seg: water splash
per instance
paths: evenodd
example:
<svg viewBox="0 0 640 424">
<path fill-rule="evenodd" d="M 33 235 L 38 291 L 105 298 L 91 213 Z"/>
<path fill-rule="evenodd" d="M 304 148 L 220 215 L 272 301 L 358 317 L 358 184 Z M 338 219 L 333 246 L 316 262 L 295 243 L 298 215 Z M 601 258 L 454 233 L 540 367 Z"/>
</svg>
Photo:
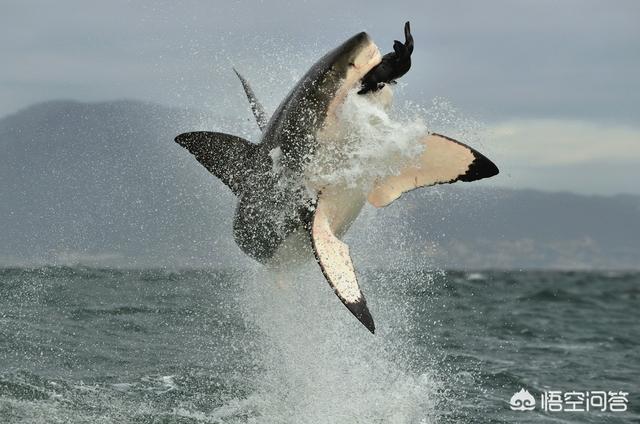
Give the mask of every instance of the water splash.
<svg viewBox="0 0 640 424">
<path fill-rule="evenodd" d="M 400 423 L 433 422 L 436 416 L 437 392 L 440 383 L 435 373 L 426 368 L 419 370 L 413 369 L 401 346 L 409 341 L 398 339 L 385 324 L 375 336 L 364 330 L 335 297 L 316 268 L 311 264 L 288 272 L 275 272 L 257 268 L 247 275 L 240 300 L 246 322 L 260 330 L 262 337 L 262 350 L 253 353 L 258 357 L 261 371 L 256 378 L 254 391 L 247 399 L 233 401 L 216 410 L 214 415 L 222 421 L 301 423 Z M 373 311 L 382 322 L 392 323 L 402 316 L 395 306 Z"/>
<path fill-rule="evenodd" d="M 428 132 L 425 122 L 417 117 L 409 117 L 391 109 L 389 99 L 385 99 L 382 94 L 374 95 L 358 95 L 355 89 L 350 91 L 338 112 L 338 123 L 336 131 L 332 132 L 329 138 L 321 141 L 314 161 L 309 170 L 310 179 L 318 186 L 329 185 L 343 185 L 349 187 L 360 187 L 364 190 L 369 189 L 377 178 L 398 174 L 402 168 L 420 155 L 425 147 L 419 142 Z"/>
<path fill-rule="evenodd" d="M 438 410 L 448 376 L 442 376 L 439 369 L 418 345 L 425 336 L 416 333 L 413 327 L 421 311 L 402 296 L 403 290 L 428 284 L 430 276 L 399 281 L 392 279 L 376 288 L 368 287 L 369 279 L 361 279 L 361 284 L 368 297 L 371 310 L 379 326 L 376 336 L 369 334 L 335 297 L 316 265 L 310 264 L 278 273 L 257 267 L 243 276 L 237 299 L 244 320 L 254 337 L 244 348 L 255 364 L 255 369 L 237 371 L 245 375 L 248 394 L 229 399 L 212 411 L 194 416 L 191 407 L 175 410 L 175 414 L 199 421 L 231 423 L 275 422 L 284 423 L 435 423 L 441 414 Z M 314 186 L 339 185 L 368 191 L 376 179 L 396 174 L 426 149 L 420 141 L 430 130 L 446 133 L 462 139 L 477 139 L 476 121 L 468 120 L 444 99 L 436 99 L 429 109 L 408 102 L 391 109 L 390 100 L 378 95 L 360 96 L 352 89 L 338 111 L 338 126 L 323 143 L 307 173 Z M 250 130 L 243 126 L 238 126 L 242 135 Z"/>
<path fill-rule="evenodd" d="M 431 276 L 422 274 L 422 280 L 400 281 L 380 279 L 381 287 L 377 287 L 369 306 L 379 325 L 376 336 L 370 335 L 334 296 L 316 265 L 311 263 L 284 271 L 274 271 L 256 267 L 243 280 L 238 302 L 247 325 L 258 330 L 260 350 L 252 353 L 258 367 L 251 394 L 243 399 L 234 399 L 214 411 L 213 415 L 222 422 L 347 423 L 367 422 L 422 423 L 435 422 L 443 384 L 437 370 L 422 353 L 418 360 L 411 355 L 417 350 L 411 318 L 417 312 L 402 296 L 403 290 L 428 284 Z M 367 190 L 377 178 L 395 174 L 423 152 L 424 146 L 420 141 L 429 132 L 425 120 L 417 116 L 425 110 L 412 108 L 391 109 L 389 101 L 379 96 L 360 96 L 353 90 L 338 111 L 338 126 L 329 139 L 325 139 L 308 171 L 309 178 L 316 184 L 342 185 Z M 367 278 L 360 282 L 367 293 Z"/>
</svg>

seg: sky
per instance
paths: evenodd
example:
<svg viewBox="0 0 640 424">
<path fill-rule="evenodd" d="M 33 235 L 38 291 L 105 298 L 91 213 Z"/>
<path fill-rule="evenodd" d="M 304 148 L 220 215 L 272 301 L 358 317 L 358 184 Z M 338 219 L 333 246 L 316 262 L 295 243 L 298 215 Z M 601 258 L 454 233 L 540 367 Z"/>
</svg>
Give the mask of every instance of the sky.
<svg viewBox="0 0 640 424">
<path fill-rule="evenodd" d="M 640 193 L 640 1 L 596 1 L 417 1 L 223 1 L 22 1 L 4 0 L 0 8 L 0 53 L 4 59 L 0 71 L 0 117 L 45 100 L 60 99 L 99 101 L 128 98 L 211 111 L 211 115 L 249 114 L 243 94 L 230 67 L 236 66 L 250 81 L 267 109 L 273 111 L 286 92 L 319 56 L 359 30 L 367 30 L 383 52 L 390 51 L 394 39 L 402 37 L 403 22 L 410 19 L 415 40 L 412 68 L 397 88 L 396 103 L 447 110 L 452 134 L 482 150 L 501 167 L 501 175 L 485 184 L 595 194 Z"/>
</svg>

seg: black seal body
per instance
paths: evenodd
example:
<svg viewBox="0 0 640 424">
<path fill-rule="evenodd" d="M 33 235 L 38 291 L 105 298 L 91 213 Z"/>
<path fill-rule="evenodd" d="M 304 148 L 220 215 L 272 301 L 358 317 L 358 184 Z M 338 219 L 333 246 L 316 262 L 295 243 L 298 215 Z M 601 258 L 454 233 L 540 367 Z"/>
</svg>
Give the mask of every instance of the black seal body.
<svg viewBox="0 0 640 424">
<path fill-rule="evenodd" d="M 367 73 L 362 79 L 362 88 L 357 94 L 365 94 L 372 91 L 376 91 L 384 86 L 385 83 L 391 83 L 408 72 L 411 66 L 411 55 L 413 51 L 413 37 L 410 32 L 410 23 L 406 22 L 404 27 L 405 39 L 404 43 L 397 40 L 394 41 L 394 51 L 383 56 L 381 62 Z"/>
</svg>

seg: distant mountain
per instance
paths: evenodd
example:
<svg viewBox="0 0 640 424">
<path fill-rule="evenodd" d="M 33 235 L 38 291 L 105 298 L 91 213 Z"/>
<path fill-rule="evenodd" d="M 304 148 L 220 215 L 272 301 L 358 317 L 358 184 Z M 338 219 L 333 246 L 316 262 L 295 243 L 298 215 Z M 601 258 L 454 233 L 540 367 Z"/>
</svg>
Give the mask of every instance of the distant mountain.
<svg viewBox="0 0 640 424">
<path fill-rule="evenodd" d="M 0 190 L 0 256 L 7 262 L 118 264 L 149 266 L 169 264 L 199 265 L 205 260 L 209 262 L 224 261 L 235 248 L 227 233 L 221 238 L 223 223 L 231 218 L 233 196 L 172 140 L 180 132 L 199 127 L 203 118 L 200 114 L 136 102 L 122 101 L 106 103 L 51 102 L 37 105 L 0 120 L 0 176 L 2 183 Z"/>
<path fill-rule="evenodd" d="M 34 264 L 41 263 L 119 266 L 235 266 L 247 261 L 231 238 L 231 223 L 235 201 L 232 194 L 172 141 L 182 131 L 207 128 L 232 132 L 256 139 L 257 133 L 247 116 L 215 119 L 204 114 L 130 101 L 86 104 L 62 101 L 39 104 L 0 120 L 0 264 Z M 572 194 L 493 189 L 466 184 L 414 191 L 382 211 L 367 206 L 347 237 L 358 264 L 372 266 L 388 264 L 472 269 L 492 268 L 554 268 L 577 269 L 602 268 L 640 268 L 640 196 L 584 196 Z"/>
<path fill-rule="evenodd" d="M 523 268 L 584 269 L 640 269 L 640 196 L 587 196 L 568 193 L 553 193 L 530 190 L 511 190 L 482 188 L 474 189 L 472 184 L 461 186 L 446 186 L 412 192 L 399 202 L 390 206 L 391 210 L 382 212 L 383 217 L 371 217 L 373 222 L 380 219 L 387 222 L 379 227 L 393 229 L 384 235 L 386 240 L 396 240 L 394 222 L 404 222 L 401 237 L 410 254 L 424 255 L 433 263 L 446 268 L 480 269 L 489 268 L 515 269 Z"/>
</svg>

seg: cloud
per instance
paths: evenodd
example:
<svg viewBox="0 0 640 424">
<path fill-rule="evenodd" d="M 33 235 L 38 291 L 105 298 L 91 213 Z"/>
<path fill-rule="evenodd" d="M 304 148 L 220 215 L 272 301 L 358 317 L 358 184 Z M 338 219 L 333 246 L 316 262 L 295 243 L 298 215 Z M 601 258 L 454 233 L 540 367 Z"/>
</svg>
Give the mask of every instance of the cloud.
<svg viewBox="0 0 640 424">
<path fill-rule="evenodd" d="M 314 59 L 356 31 L 367 29 L 385 52 L 391 48 L 393 38 L 401 37 L 402 22 L 410 18 L 416 41 L 414 68 L 403 80 L 411 87 L 410 99 L 427 103 L 433 96 L 445 96 L 464 109 L 494 121 L 520 117 L 591 119 L 632 123 L 640 121 L 640 78 L 640 58 L 638 52 L 640 4 L 633 1 L 617 1 L 615 5 L 596 1 L 536 2 L 516 3 L 500 0 L 480 2 L 430 2 L 408 0 L 372 6 L 365 0 L 347 3 L 336 0 L 299 2 L 294 0 L 231 2 L 177 1 L 137 2 L 117 1 L 92 5 L 83 1 L 8 3 L 0 16 L 0 53 L 8 59 L 0 71 L 0 89 L 11 94 L 0 99 L 0 115 L 7 114 L 36 100 L 47 100 L 60 96 L 61 87 L 66 87 L 66 98 L 89 100 L 130 97 L 167 104 L 201 107 L 204 98 L 219 98 L 218 84 L 232 63 L 240 63 L 264 79 L 253 84 L 279 94 L 288 90 L 290 73 L 301 74 Z M 285 78 L 284 90 L 270 82 Z"/>
<path fill-rule="evenodd" d="M 489 185 L 559 191 L 570 191 L 586 194 L 640 193 L 640 188 L 637 183 L 640 178 L 640 128 L 613 124 L 605 124 L 574 120 L 529 119 L 531 120 L 512 120 L 492 125 L 488 127 L 481 138 L 483 142 L 483 152 L 498 164 L 501 171 L 499 176 L 486 182 Z"/>
<path fill-rule="evenodd" d="M 543 119 L 530 119 L 528 120 L 513 120 L 490 126 L 487 132 L 487 144 L 489 144 L 513 164 L 533 166 L 550 166 L 573 165 L 593 162 L 614 163 L 631 163 L 640 164 L 640 128 L 618 125 L 609 125 L 575 120 Z"/>
<path fill-rule="evenodd" d="M 637 126 L 640 121 L 640 24 L 640 1 L 624 0 L 611 3 L 592 0 L 517 2 L 498 0 L 454 2 L 429 2 L 414 0 L 381 3 L 373 7 L 367 2 L 273 0 L 237 2 L 176 1 L 134 2 L 124 0 L 96 3 L 73 0 L 60 3 L 44 1 L 7 3 L 0 14 L 0 54 L 7 59 L 0 70 L 0 117 L 36 102 L 63 98 L 90 101 L 129 98 L 203 110 L 215 118 L 247 112 L 245 101 L 230 66 L 236 65 L 250 81 L 266 108 L 272 110 L 313 61 L 350 35 L 364 29 L 370 32 L 383 52 L 390 51 L 392 40 L 401 36 L 403 21 L 411 20 L 416 43 L 412 69 L 400 82 L 406 87 L 398 98 L 426 106 L 433 98 L 444 97 L 465 113 L 479 117 L 495 130 L 479 145 L 507 169 L 519 170 L 557 166 L 566 170 L 586 163 L 620 176 L 619 169 L 633 170 L 632 163 L 638 160 Z"/>
</svg>

